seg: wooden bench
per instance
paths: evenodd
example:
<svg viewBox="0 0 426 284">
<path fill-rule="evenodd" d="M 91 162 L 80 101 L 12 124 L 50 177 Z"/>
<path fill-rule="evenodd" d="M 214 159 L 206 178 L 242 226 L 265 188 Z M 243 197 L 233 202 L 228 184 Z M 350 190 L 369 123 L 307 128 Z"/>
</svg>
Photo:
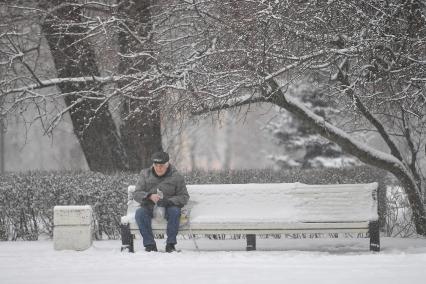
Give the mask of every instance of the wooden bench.
<svg viewBox="0 0 426 284">
<path fill-rule="evenodd" d="M 188 235 L 197 234 L 245 234 L 247 241 L 247 250 L 256 250 L 256 235 L 265 234 L 322 233 L 369 233 L 370 241 L 370 251 L 380 251 L 380 244 L 377 205 L 377 183 L 357 184 L 310 185 L 298 183 L 279 183 L 277 184 L 221 184 L 187 185 L 188 191 L 191 197 L 186 209 L 190 210 L 189 221 L 180 228 L 179 233 Z M 134 185 L 128 187 L 128 206 L 127 215 L 121 218 L 122 248 L 134 252 L 133 240 L 139 232 L 134 216 L 139 204 L 133 200 Z M 165 234 L 166 222 L 153 220 L 152 226 L 154 234 Z"/>
</svg>

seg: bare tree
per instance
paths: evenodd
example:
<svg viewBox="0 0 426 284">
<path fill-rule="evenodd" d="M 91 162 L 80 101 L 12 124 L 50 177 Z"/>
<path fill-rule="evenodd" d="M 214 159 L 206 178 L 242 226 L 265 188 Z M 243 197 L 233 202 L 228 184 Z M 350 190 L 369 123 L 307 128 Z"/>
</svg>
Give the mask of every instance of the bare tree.
<svg viewBox="0 0 426 284">
<path fill-rule="evenodd" d="M 1 82 L 1 96 L 5 103 L 3 116 L 8 112 L 26 112 L 28 105 L 34 105 L 38 112 L 35 118 L 42 120 L 46 133 L 50 133 L 65 113 L 69 113 L 71 118 L 75 134 L 79 141 L 90 170 L 103 172 L 128 169 L 127 156 L 121 144 L 120 138 L 106 101 L 102 84 L 94 79 L 100 75 L 94 49 L 89 40 L 94 33 L 87 26 L 88 20 L 84 16 L 84 7 L 77 1 L 39 1 L 35 4 L 31 1 L 16 1 L 8 2 L 0 8 L 3 14 L 3 32 L 0 39 L 2 46 L 1 50 L 4 60 L 0 63 L 7 71 Z M 54 69 L 47 67 L 45 51 L 48 47 L 53 60 Z M 56 105 L 56 113 L 49 110 L 48 104 Z M 72 78 L 83 78 L 88 80 L 72 80 Z M 65 108 L 60 104 L 65 101 Z M 47 46 L 43 45 L 46 38 Z M 48 87 L 55 86 L 56 90 Z"/>
<path fill-rule="evenodd" d="M 114 122 L 108 108 L 108 104 L 103 102 L 102 86 L 96 82 L 64 82 L 57 85 L 62 94 L 72 120 L 74 131 L 80 143 L 90 169 L 103 172 L 129 169 L 127 154 L 123 148 Z M 93 47 L 90 43 L 83 39 L 89 35 L 84 18 L 83 7 L 76 1 L 69 1 L 65 3 L 61 1 L 41 1 L 38 6 L 45 11 L 41 25 L 41 31 L 46 39 L 52 55 L 59 78 L 92 77 L 100 75 L 97 64 Z M 93 99 L 86 99 L 92 95 Z M 100 100 L 96 100 L 99 96 Z"/>
<path fill-rule="evenodd" d="M 27 105 L 35 105 L 41 112 L 34 118 L 42 121 L 46 133 L 50 133 L 66 113 L 70 114 L 74 129 L 90 169 L 96 171 L 137 170 L 148 165 L 152 153 L 161 148 L 161 120 L 158 100 L 149 98 L 148 88 L 152 88 L 153 84 L 140 78 L 151 68 L 150 54 L 143 51 L 150 49 L 143 42 L 150 42 L 147 38 L 150 22 L 148 1 L 140 1 L 138 5 L 131 4 L 127 1 L 107 1 L 91 2 L 75 0 L 65 1 L 40 1 L 36 3 L 16 0 L 3 5 L 0 9 L 4 14 L 4 32 L 1 36 L 3 57 L 2 66 L 8 69 L 6 79 L 2 81 L 2 95 L 8 107 L 3 109 L 2 115 L 12 112 L 25 112 Z M 55 67 L 40 71 L 39 51 L 47 48 L 42 44 L 45 38 Z M 111 111 L 117 111 L 123 120 L 118 131 Z M 46 111 L 48 103 L 59 105 L 53 114 Z M 112 108 L 110 104 L 117 97 L 120 104 Z M 58 91 L 45 91 L 52 86 Z M 65 109 L 60 106 L 61 100 L 65 101 Z M 105 54 L 112 57 L 106 59 L 102 58 Z M 34 30 L 30 32 L 22 32 L 30 28 Z M 109 75 L 102 78 L 101 73 Z"/>
<path fill-rule="evenodd" d="M 355 156 L 363 162 L 386 170 L 394 174 L 404 187 L 412 209 L 417 232 L 426 236 L 426 214 L 422 192 L 425 186 L 421 159 L 425 160 L 424 153 L 426 112 L 425 105 L 426 69 L 424 43 L 426 38 L 425 5 L 422 1 L 308 1 L 177 1 L 167 15 L 173 19 L 173 24 L 166 27 L 180 30 L 180 36 L 168 39 L 183 48 L 174 50 L 174 58 L 179 58 L 169 78 L 179 78 L 168 89 L 180 95 L 173 109 L 186 109 L 196 114 L 258 102 L 266 102 L 274 104 L 289 111 L 324 137 L 336 143 L 346 152 Z M 317 115 L 295 97 L 285 91 L 305 77 L 313 78 L 315 83 L 346 115 L 342 121 L 332 123 Z M 376 132 L 389 149 L 374 150 L 358 138 L 360 132 Z M 189 17 L 192 24 L 187 25 Z"/>
</svg>

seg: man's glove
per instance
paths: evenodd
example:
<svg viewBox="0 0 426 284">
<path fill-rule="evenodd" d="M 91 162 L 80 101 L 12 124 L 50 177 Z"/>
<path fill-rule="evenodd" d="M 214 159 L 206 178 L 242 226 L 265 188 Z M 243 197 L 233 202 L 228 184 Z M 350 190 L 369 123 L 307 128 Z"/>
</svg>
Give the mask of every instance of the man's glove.
<svg viewBox="0 0 426 284">
<path fill-rule="evenodd" d="M 157 206 L 163 207 L 167 207 L 174 206 L 174 203 L 171 201 L 165 198 L 162 199 L 157 202 Z"/>
</svg>

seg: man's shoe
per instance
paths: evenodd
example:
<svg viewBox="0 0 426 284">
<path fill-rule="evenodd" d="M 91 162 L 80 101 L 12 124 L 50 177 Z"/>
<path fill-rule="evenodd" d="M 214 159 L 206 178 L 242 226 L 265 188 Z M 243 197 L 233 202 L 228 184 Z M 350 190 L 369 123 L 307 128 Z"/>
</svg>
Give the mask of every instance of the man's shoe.
<svg viewBox="0 0 426 284">
<path fill-rule="evenodd" d="M 167 244 L 165 250 L 167 253 L 175 252 L 176 251 L 175 244 Z"/>
<path fill-rule="evenodd" d="M 145 251 L 149 252 L 154 251 L 156 252 L 157 250 L 157 248 L 155 244 L 153 245 L 148 245 L 145 247 Z"/>
</svg>

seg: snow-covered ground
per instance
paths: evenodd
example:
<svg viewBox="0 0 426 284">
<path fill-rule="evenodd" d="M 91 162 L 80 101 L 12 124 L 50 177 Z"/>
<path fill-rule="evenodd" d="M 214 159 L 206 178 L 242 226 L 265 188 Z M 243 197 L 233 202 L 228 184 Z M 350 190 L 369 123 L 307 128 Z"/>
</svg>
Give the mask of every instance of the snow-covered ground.
<svg viewBox="0 0 426 284">
<path fill-rule="evenodd" d="M 54 251 L 52 241 L 21 242 L 0 242 L 0 284 L 26 283 L 58 284 L 73 283 L 109 284 L 124 283 L 203 283 L 316 283 L 376 283 L 419 283 L 426 279 L 426 239 L 402 239 L 382 238 L 382 253 L 373 253 L 368 250 L 368 239 L 257 239 L 258 251 L 244 252 L 245 240 L 225 240 L 215 241 L 202 238 L 197 240 L 200 251 L 196 250 L 192 240 L 179 239 L 178 248 L 182 249 L 182 253 L 147 253 L 143 251 L 139 239 L 136 245 L 137 252 L 133 254 L 120 252 L 120 241 L 96 241 L 90 249 L 81 252 L 71 251 Z M 163 240 L 158 240 L 157 245 L 164 250 Z"/>
</svg>

